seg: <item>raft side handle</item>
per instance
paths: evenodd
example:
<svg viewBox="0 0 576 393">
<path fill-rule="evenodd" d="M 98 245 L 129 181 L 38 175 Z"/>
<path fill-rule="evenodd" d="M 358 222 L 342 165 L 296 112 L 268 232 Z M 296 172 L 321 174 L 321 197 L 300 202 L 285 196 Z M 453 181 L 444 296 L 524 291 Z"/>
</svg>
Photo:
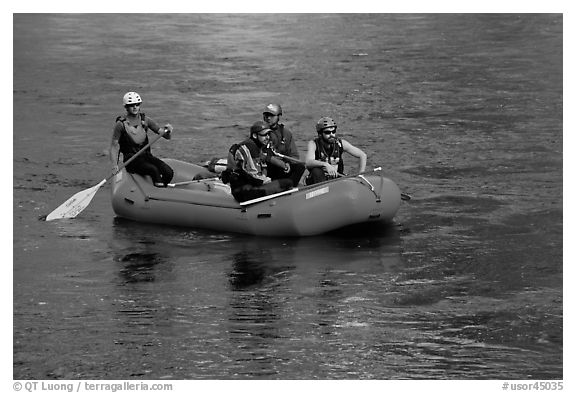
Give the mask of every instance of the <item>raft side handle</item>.
<svg viewBox="0 0 576 393">
<path fill-rule="evenodd" d="M 381 202 L 381 197 L 380 195 L 376 193 L 375 188 L 370 181 L 367 180 L 366 177 L 361 174 L 360 174 L 356 176 L 364 181 L 369 187 L 371 192 L 375 195 L 376 199 L 376 202 L 379 203 Z"/>
<path fill-rule="evenodd" d="M 375 188 L 370 181 L 369 181 L 362 175 L 358 175 L 358 177 L 364 180 L 369 186 L 372 192 L 374 192 Z"/>
</svg>

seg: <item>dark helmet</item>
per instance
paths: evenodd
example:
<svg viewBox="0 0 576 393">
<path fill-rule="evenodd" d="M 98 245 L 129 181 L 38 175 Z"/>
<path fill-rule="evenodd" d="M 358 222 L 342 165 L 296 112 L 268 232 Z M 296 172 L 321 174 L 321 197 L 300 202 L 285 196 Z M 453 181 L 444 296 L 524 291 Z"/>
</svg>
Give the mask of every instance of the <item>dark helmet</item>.
<svg viewBox="0 0 576 393">
<path fill-rule="evenodd" d="M 280 105 L 271 103 L 266 106 L 263 112 L 263 114 L 270 113 L 274 115 L 282 115 L 282 109 Z"/>
<path fill-rule="evenodd" d="M 333 119 L 329 117 L 321 117 L 323 118 L 319 119 L 316 125 L 316 129 L 318 133 L 323 132 L 321 131 L 329 127 L 333 127 L 337 128 L 337 125 Z"/>
<path fill-rule="evenodd" d="M 268 124 L 262 121 L 257 121 L 251 126 L 250 131 L 250 135 L 252 135 L 254 133 L 259 133 L 265 130 L 270 131 L 272 131 L 271 130 Z"/>
</svg>

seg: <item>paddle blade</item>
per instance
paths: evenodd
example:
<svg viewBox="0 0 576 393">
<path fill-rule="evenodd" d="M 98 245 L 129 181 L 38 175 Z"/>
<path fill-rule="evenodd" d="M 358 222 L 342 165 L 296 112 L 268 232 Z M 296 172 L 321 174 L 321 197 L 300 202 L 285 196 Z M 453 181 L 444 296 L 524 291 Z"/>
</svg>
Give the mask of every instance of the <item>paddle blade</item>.
<svg viewBox="0 0 576 393">
<path fill-rule="evenodd" d="M 95 186 L 77 193 L 53 211 L 46 217 L 46 221 L 65 218 L 74 218 L 87 207 L 100 187 L 107 181 L 105 179 Z"/>
</svg>

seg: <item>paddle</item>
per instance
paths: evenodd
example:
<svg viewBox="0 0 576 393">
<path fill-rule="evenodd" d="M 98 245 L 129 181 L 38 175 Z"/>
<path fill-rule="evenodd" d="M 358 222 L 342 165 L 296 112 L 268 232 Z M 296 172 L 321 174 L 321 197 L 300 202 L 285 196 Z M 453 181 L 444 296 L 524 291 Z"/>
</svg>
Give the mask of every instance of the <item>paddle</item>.
<svg viewBox="0 0 576 393">
<path fill-rule="evenodd" d="M 125 162 L 119 166 L 117 170 L 113 174 L 96 185 L 90 188 L 77 193 L 70 198 L 56 209 L 46 216 L 46 221 L 65 218 L 74 218 L 87 207 L 100 187 L 122 170 L 127 165 L 166 134 L 166 131 L 150 142 Z"/>
<path fill-rule="evenodd" d="M 185 181 L 173 183 L 169 183 L 168 182 L 167 187 L 172 188 L 191 184 L 196 183 L 202 183 L 208 181 L 215 181 L 220 179 L 216 176 L 209 178 L 205 178 L 194 180 Z"/>
<path fill-rule="evenodd" d="M 272 199 L 281 196 L 293 193 L 299 191 L 299 189 L 297 188 L 293 188 L 285 191 L 261 197 L 246 201 L 240 203 L 241 206 L 245 206 Z"/>
<path fill-rule="evenodd" d="M 195 183 L 199 183 L 203 181 L 205 179 L 200 179 L 198 180 L 193 180 L 180 182 L 174 183 L 169 183 L 168 182 L 167 187 L 172 188 L 191 184 Z"/>
<path fill-rule="evenodd" d="M 273 154 L 279 157 L 298 164 L 306 165 L 306 163 L 305 162 L 293 157 L 289 156 L 287 156 L 278 152 L 271 148 L 270 150 L 271 150 Z"/>
</svg>

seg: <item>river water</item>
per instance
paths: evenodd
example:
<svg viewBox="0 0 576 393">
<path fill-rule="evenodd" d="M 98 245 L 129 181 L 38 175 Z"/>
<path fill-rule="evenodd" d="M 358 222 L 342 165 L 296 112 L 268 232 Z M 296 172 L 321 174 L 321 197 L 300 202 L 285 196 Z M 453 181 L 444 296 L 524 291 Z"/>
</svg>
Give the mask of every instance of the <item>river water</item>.
<svg viewBox="0 0 576 393">
<path fill-rule="evenodd" d="M 364 14 L 292 14 L 50 15 L 18 14 L 14 15 L 13 250 L 13 378 L 18 379 L 460 379 L 563 379 L 563 67 L 563 20 L 560 14 Z M 46 222 L 40 219 L 71 196 L 109 176 L 111 168 L 106 153 L 115 117 L 123 112 L 121 96 L 132 89 L 143 95 L 143 112 L 161 122 L 169 121 L 176 127 L 172 140 L 156 143 L 155 155 L 197 162 L 224 155 L 229 145 L 243 139 L 267 102 L 280 102 L 284 109 L 283 121 L 293 130 L 302 154 L 320 116 L 331 116 L 337 121 L 339 134 L 368 153 L 369 168 L 379 166 L 413 199 L 402 204 L 393 227 L 343 232 L 310 238 L 261 238 L 165 226 L 138 224 L 114 217 L 107 183 L 77 219 Z"/>
</svg>

